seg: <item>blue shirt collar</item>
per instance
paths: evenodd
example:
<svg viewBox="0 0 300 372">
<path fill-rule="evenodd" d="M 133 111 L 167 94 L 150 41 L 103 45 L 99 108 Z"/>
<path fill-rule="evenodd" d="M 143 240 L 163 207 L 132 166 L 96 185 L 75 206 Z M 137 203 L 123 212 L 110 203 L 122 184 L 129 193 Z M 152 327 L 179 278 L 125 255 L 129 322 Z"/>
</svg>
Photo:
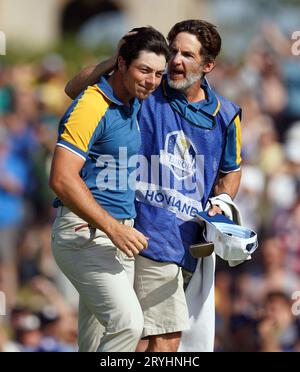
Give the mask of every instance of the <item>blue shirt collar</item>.
<svg viewBox="0 0 300 372">
<path fill-rule="evenodd" d="M 167 95 L 171 102 L 175 104 L 179 108 L 184 108 L 188 107 L 193 111 L 201 111 L 207 115 L 212 116 L 210 117 L 215 117 L 218 112 L 220 108 L 220 102 L 214 92 L 211 88 L 205 77 L 202 82 L 201 87 L 205 90 L 206 94 L 206 99 L 198 102 L 190 103 L 187 101 L 186 96 L 182 93 L 170 87 L 167 82 L 167 79 L 164 79 L 163 84 L 164 91 L 165 95 Z"/>
<path fill-rule="evenodd" d="M 113 90 L 112 86 L 108 83 L 108 80 L 109 76 L 107 75 L 101 77 L 99 82 L 96 84 L 98 88 L 106 98 L 107 98 L 112 102 L 119 106 L 123 106 L 128 108 L 117 96 Z M 140 106 L 140 101 L 136 98 L 133 99 L 132 107 L 134 111 L 138 110 Z"/>
<path fill-rule="evenodd" d="M 168 84 L 166 79 L 164 79 L 162 85 L 163 90 L 164 94 L 168 100 L 172 109 L 176 112 L 187 121 L 191 124 L 197 126 L 201 128 L 210 130 L 214 128 L 217 122 L 216 120 L 216 116 L 220 108 L 220 103 L 216 95 L 210 87 L 206 79 L 204 79 L 201 85 L 206 93 L 206 99 L 198 102 L 190 103 L 187 100 L 185 95 L 176 90 L 171 88 Z"/>
</svg>

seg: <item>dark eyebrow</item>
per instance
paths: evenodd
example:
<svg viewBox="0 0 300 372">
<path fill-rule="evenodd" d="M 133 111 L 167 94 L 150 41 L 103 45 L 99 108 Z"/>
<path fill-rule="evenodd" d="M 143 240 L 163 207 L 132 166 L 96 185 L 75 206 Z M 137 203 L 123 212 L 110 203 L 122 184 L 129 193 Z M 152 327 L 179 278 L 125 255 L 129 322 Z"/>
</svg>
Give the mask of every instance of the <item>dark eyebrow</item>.
<svg viewBox="0 0 300 372">
<path fill-rule="evenodd" d="M 184 54 L 188 54 L 193 56 L 197 55 L 192 51 L 188 50 L 182 50 L 181 53 Z"/>
<path fill-rule="evenodd" d="M 140 66 L 138 67 L 143 68 L 151 69 L 151 67 L 147 65 L 143 64 L 138 65 Z"/>
<path fill-rule="evenodd" d="M 195 57 L 196 55 L 193 51 L 189 50 L 181 50 L 181 54 L 188 54 Z M 175 52 L 178 52 L 179 49 L 174 47 L 170 47 L 170 51 L 173 52 L 171 51 Z"/>
<path fill-rule="evenodd" d="M 150 66 L 143 64 L 142 64 L 138 66 L 140 67 L 138 68 L 145 68 L 151 70 L 149 71 L 154 71 Z M 164 68 L 163 70 L 157 71 L 155 72 L 159 72 L 163 73 L 165 70 Z"/>
<path fill-rule="evenodd" d="M 194 57 L 197 55 L 191 51 L 182 51 L 182 54 L 186 54 L 191 56 Z"/>
</svg>

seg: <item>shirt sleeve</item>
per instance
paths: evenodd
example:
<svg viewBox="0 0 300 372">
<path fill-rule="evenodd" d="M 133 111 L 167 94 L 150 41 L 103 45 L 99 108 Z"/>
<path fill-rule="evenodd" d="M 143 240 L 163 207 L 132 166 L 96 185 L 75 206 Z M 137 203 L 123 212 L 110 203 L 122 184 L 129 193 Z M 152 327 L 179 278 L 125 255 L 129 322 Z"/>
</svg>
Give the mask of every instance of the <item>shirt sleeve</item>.
<svg viewBox="0 0 300 372">
<path fill-rule="evenodd" d="M 235 118 L 227 128 L 226 137 L 226 141 L 223 156 L 221 163 L 220 170 L 223 173 L 228 173 L 238 171 L 240 167 L 242 161 L 241 152 L 242 147 L 241 124 L 241 110 Z"/>
<path fill-rule="evenodd" d="M 95 87 L 88 87 L 73 103 L 60 122 L 59 133 L 57 145 L 68 149 L 86 160 L 89 151 L 95 139 L 101 135 L 102 127 L 99 128 L 99 124 L 104 118 L 106 112 L 109 107 L 109 101 L 103 97 Z"/>
</svg>

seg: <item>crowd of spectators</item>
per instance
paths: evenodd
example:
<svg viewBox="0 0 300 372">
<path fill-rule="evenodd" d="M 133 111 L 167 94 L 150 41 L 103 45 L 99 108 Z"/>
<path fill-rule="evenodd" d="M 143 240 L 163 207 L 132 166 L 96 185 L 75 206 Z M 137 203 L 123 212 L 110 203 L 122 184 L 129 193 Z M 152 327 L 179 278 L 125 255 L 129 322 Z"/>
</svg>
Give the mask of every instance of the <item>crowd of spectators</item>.
<svg viewBox="0 0 300 372">
<path fill-rule="evenodd" d="M 216 72 L 212 82 L 218 91 L 240 104 L 243 109 L 242 131 L 243 135 L 243 173 L 241 185 L 236 201 L 241 210 L 245 225 L 252 228 L 258 232 L 260 246 L 252 261 L 234 269 L 230 269 L 219 260 L 216 279 L 217 315 L 217 329 L 216 350 L 223 351 L 300 351 L 300 307 L 298 306 L 300 297 L 300 58 L 292 54 L 292 41 L 283 35 L 274 24 L 266 23 L 261 26 L 261 33 L 249 45 L 242 62 L 239 66 L 234 61 L 224 62 Z"/>
<path fill-rule="evenodd" d="M 300 292 L 300 57 L 292 56 L 290 39 L 286 37 L 272 24 L 264 24 L 260 34 L 245 49 L 244 57 L 241 61 L 221 59 L 209 81 L 219 93 L 236 102 L 243 108 L 243 173 L 241 187 L 236 200 L 241 209 L 245 225 L 258 231 L 260 247 L 251 261 L 231 269 L 225 262 L 218 261 L 216 276 L 216 351 L 300 351 L 300 305 L 296 307 Z M 5 66 L 0 64 L 0 291 L 6 294 L 6 316 L 0 316 L 0 351 L 76 351 L 76 327 L 77 295 L 56 266 L 51 255 L 51 226 L 55 213 L 52 206 L 53 195 L 47 185 L 51 160 L 56 141 L 58 122 L 70 101 L 64 92 L 64 86 L 69 78 L 66 67 L 68 62 L 58 55 L 52 54 L 37 62 Z"/>
</svg>

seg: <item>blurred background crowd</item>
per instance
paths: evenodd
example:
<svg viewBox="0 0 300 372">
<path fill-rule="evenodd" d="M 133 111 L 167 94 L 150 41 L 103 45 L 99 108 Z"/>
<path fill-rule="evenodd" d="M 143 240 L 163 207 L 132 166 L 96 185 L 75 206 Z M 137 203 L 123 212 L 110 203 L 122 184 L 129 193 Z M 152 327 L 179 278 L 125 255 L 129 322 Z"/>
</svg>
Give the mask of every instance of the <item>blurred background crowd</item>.
<svg viewBox="0 0 300 372">
<path fill-rule="evenodd" d="M 259 22 L 257 30 L 236 54 L 224 53 L 219 60 L 216 68 L 209 78 L 210 83 L 219 93 L 236 102 L 243 108 L 243 173 L 241 187 L 236 200 L 241 209 L 245 226 L 251 227 L 258 232 L 260 247 L 251 261 L 235 268 L 229 268 L 224 262 L 218 261 L 216 277 L 216 351 L 300 351 L 300 306 L 296 302 L 300 297 L 300 56 L 292 55 L 291 32 L 286 34 L 276 22 Z M 81 67 L 104 57 L 91 53 L 81 54 L 78 64 L 74 66 L 74 59 L 57 51 L 45 54 L 37 58 L 19 61 L 0 56 L 0 291 L 6 294 L 6 316 L 0 316 L 0 351 L 76 351 L 77 306 L 78 296 L 56 266 L 51 255 L 51 226 L 55 213 L 52 207 L 53 195 L 47 186 L 51 160 L 56 141 L 58 122 L 70 101 L 63 91 L 69 78 Z M 228 39 L 227 33 L 221 31 L 222 39 Z"/>
</svg>

